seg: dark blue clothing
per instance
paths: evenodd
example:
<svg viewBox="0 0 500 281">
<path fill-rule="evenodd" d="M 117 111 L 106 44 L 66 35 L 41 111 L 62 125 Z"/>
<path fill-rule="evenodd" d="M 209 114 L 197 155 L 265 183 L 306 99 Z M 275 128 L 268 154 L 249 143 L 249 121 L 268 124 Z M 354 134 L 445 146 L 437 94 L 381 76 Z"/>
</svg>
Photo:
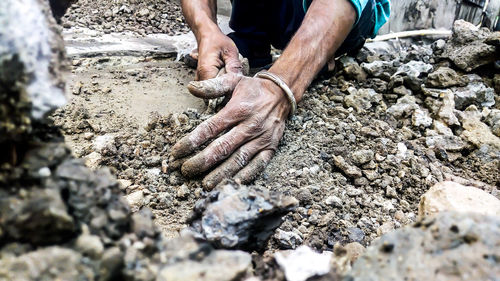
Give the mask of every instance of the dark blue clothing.
<svg viewBox="0 0 500 281">
<path fill-rule="evenodd" d="M 235 31 L 227 35 L 233 39 L 241 54 L 249 59 L 251 67 L 263 67 L 271 62 L 270 45 L 278 49 L 284 49 L 300 26 L 305 16 L 303 0 L 232 0 L 232 13 L 229 25 Z M 337 57 L 344 54 L 355 54 L 363 45 L 366 39 L 372 37 L 374 31 L 376 18 L 375 11 L 376 0 L 368 0 L 368 2 L 354 27 L 336 53 Z"/>
</svg>

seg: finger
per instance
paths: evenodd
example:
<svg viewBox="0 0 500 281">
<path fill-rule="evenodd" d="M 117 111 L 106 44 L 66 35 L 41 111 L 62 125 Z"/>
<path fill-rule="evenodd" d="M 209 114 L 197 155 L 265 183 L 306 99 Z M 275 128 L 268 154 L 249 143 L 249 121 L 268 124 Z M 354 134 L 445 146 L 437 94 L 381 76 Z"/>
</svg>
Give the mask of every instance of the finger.
<svg viewBox="0 0 500 281">
<path fill-rule="evenodd" d="M 261 173 L 266 167 L 272 158 L 274 154 L 274 150 L 268 150 L 270 149 L 262 151 L 258 154 L 251 160 L 249 164 L 236 174 L 234 178 L 237 183 L 247 184 L 253 181 L 257 175 Z"/>
<path fill-rule="evenodd" d="M 184 163 L 181 168 L 181 171 L 184 176 L 189 177 L 195 176 L 209 170 L 210 168 L 228 157 L 248 139 L 248 135 L 245 131 L 244 125 L 238 125 L 222 136 L 215 140 L 202 151 L 191 158 Z"/>
<path fill-rule="evenodd" d="M 261 147 L 259 147 L 260 139 L 255 139 L 244 145 L 237 150 L 223 163 L 218 167 L 208 174 L 204 179 L 202 183 L 206 190 L 211 190 L 219 183 L 224 179 L 233 177 L 236 173 L 246 166 L 256 153 L 260 151 Z"/>
<path fill-rule="evenodd" d="M 216 77 L 220 69 L 216 66 L 220 64 L 219 62 L 215 64 L 210 64 L 208 65 L 199 61 L 196 75 L 196 79 L 197 81 L 201 81 L 211 79 Z"/>
<path fill-rule="evenodd" d="M 215 137 L 227 128 L 234 125 L 239 120 L 233 116 L 228 116 L 227 110 L 224 107 L 219 113 L 203 122 L 194 130 L 180 140 L 173 146 L 171 151 L 171 155 L 174 159 L 178 159 L 191 154 L 202 145 L 211 139 Z"/>
<path fill-rule="evenodd" d="M 179 170 L 184 162 L 188 160 L 188 157 L 180 158 L 181 159 L 176 159 L 173 157 L 172 156 L 169 160 L 169 166 L 168 170 L 171 171 Z"/>
<path fill-rule="evenodd" d="M 241 62 L 239 53 L 236 48 L 234 49 L 224 49 L 222 52 L 221 56 L 224 62 L 225 68 L 227 72 L 227 73 L 242 74 L 242 62 Z"/>
<path fill-rule="evenodd" d="M 197 97 L 210 99 L 223 96 L 230 94 L 234 90 L 236 86 L 243 76 L 239 74 L 229 73 L 214 78 L 202 81 L 193 81 L 188 84 L 188 89 L 190 93 Z"/>
<path fill-rule="evenodd" d="M 191 58 L 197 61 L 198 59 L 199 51 L 198 53 L 198 48 L 196 48 L 192 50 L 190 54 Z"/>
</svg>

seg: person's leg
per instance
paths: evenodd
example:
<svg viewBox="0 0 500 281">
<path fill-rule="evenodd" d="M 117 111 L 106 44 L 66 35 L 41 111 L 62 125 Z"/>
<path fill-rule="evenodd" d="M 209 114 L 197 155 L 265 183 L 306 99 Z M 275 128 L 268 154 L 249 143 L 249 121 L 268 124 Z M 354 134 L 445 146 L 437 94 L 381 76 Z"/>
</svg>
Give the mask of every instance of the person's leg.
<svg viewBox="0 0 500 281">
<path fill-rule="evenodd" d="M 270 42 L 268 33 L 269 17 L 271 11 L 269 2 L 274 2 L 269 0 L 232 0 L 232 11 L 229 26 L 235 31 L 227 35 L 236 43 L 240 53 L 249 60 L 250 66 L 252 68 L 265 66 L 270 63 L 272 59 L 270 53 Z"/>
</svg>

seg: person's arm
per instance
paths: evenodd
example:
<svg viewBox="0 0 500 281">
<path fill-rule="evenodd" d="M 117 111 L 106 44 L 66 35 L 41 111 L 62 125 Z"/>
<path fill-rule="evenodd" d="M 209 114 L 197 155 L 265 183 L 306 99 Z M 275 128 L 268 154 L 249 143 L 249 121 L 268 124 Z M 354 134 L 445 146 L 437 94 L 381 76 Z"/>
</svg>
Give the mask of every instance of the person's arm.
<svg viewBox="0 0 500 281">
<path fill-rule="evenodd" d="M 217 22 L 217 0 L 182 0 L 181 4 L 183 13 L 186 20 L 188 24 L 191 28 L 198 42 L 199 42 L 202 36 L 210 34 L 214 32 L 220 31 Z"/>
<path fill-rule="evenodd" d="M 217 24 L 217 16 L 216 18 L 217 7 L 216 0 L 182 0 L 182 9 L 187 22 L 195 35 L 198 46 L 198 58 L 197 75 L 196 80 L 204 80 L 214 78 L 222 67 L 225 67 L 228 73 L 241 74 L 241 64 L 238 55 L 238 50 L 235 44 L 230 38 L 223 34 Z"/>
<path fill-rule="evenodd" d="M 351 30 L 356 20 L 356 12 L 351 3 L 347 0 L 314 0 L 310 6 L 301 26 L 283 53 L 270 69 L 269 71 L 280 76 L 291 89 L 298 103 L 301 99 L 306 89 L 328 60 L 332 58 Z"/>
<path fill-rule="evenodd" d="M 221 111 L 201 124 L 192 132 L 180 140 L 172 149 L 172 159 L 179 159 L 190 155 L 211 139 L 216 139 L 204 149 L 184 162 L 181 171 L 186 176 L 196 176 L 218 166 L 204 178 L 203 183 L 206 189 L 211 189 L 225 178 L 233 177 L 238 181 L 246 183 L 262 172 L 273 156 L 283 135 L 285 125 L 291 106 L 282 89 L 273 82 L 265 79 L 238 76 L 235 84 L 235 75 L 223 75 L 218 78 L 190 83 L 190 91 L 201 97 L 204 92 L 222 92 L 234 89 L 231 99 Z M 348 0 L 314 0 L 301 26 L 282 55 L 269 71 L 281 77 L 293 91 L 297 101 L 301 100 L 305 90 L 320 70 L 332 56 L 347 36 L 355 21 L 356 13 Z"/>
</svg>

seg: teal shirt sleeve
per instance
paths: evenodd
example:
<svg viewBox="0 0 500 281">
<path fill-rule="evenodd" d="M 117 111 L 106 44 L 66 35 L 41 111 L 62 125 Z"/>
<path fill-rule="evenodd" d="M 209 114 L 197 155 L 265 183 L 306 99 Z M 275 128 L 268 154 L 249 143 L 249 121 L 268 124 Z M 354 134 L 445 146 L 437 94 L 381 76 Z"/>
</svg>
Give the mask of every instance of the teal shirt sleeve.
<svg viewBox="0 0 500 281">
<path fill-rule="evenodd" d="M 375 26 L 373 31 L 372 38 L 376 36 L 380 28 L 388 21 L 390 14 L 390 0 L 375 0 L 374 15 Z M 363 10 L 366 6 L 370 0 L 350 0 L 350 1 L 354 8 L 357 14 L 357 18 L 356 23 L 358 22 Z M 303 5 L 305 13 L 312 0 L 303 0 Z"/>
</svg>

